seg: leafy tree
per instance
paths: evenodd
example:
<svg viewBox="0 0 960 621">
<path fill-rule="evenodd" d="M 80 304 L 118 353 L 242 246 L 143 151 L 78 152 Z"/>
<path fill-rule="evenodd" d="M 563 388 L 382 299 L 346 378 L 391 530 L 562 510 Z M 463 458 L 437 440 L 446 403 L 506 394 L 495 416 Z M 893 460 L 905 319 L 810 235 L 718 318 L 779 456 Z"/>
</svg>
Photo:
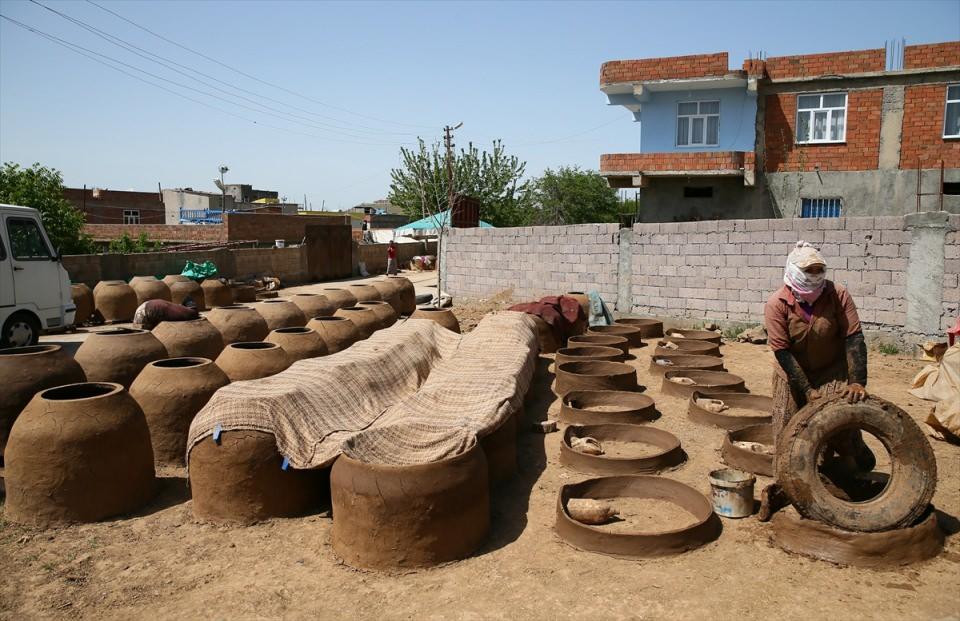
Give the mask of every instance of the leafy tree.
<svg viewBox="0 0 960 621">
<path fill-rule="evenodd" d="M 151 242 L 148 236 L 145 232 L 141 232 L 136 240 L 130 237 L 128 233 L 124 232 L 121 236 L 109 242 L 108 249 L 109 253 L 125 254 L 151 252 L 158 250 L 160 247 L 160 242 Z"/>
<path fill-rule="evenodd" d="M 526 164 L 514 156 L 507 155 L 501 141 L 493 141 L 492 152 L 481 151 L 471 143 L 466 148 L 452 154 L 453 192 L 480 199 L 480 218 L 498 227 L 523 225 L 526 221 L 528 206 L 526 199 L 527 182 L 522 181 Z M 416 149 L 401 148 L 401 166 L 391 171 L 390 201 L 403 209 L 409 217 L 416 219 L 447 210 L 449 191 L 445 155 L 445 151 L 438 142 L 429 146 L 420 138 Z"/>
<path fill-rule="evenodd" d="M 0 203 L 5 203 L 36 208 L 40 212 L 43 224 L 53 245 L 65 254 L 81 254 L 93 251 L 94 246 L 89 236 L 83 233 L 84 215 L 70 204 L 63 196 L 62 175 L 58 170 L 42 166 L 37 162 L 29 168 L 23 168 L 12 162 L 6 162 L 0 170 Z"/>
<path fill-rule="evenodd" d="M 532 213 L 531 222 L 537 224 L 552 225 L 608 222 L 616 222 L 618 218 L 619 204 L 616 190 L 610 187 L 604 178 L 595 172 L 574 167 L 561 167 L 556 170 L 546 169 L 542 175 L 531 183 L 529 200 L 532 204 Z"/>
</svg>

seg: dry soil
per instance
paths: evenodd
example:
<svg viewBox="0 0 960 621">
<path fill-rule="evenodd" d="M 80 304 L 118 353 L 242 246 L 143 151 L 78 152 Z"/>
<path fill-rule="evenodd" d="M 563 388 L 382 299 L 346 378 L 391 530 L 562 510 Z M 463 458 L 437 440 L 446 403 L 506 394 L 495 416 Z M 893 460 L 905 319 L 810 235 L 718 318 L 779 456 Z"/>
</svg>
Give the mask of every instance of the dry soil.
<svg viewBox="0 0 960 621">
<path fill-rule="evenodd" d="M 768 526 L 753 519 L 725 520 L 719 540 L 678 557 L 641 561 L 620 560 L 572 549 L 553 530 L 557 491 L 561 485 L 589 477 L 558 464 L 560 433 L 545 435 L 525 431 L 520 438 L 519 475 L 495 491 L 490 539 L 472 558 L 437 568 L 393 574 L 359 571 L 339 563 L 329 544 L 331 521 L 328 511 L 296 519 L 278 519 L 248 527 L 223 527 L 194 522 L 184 470 L 165 470 L 162 495 L 138 516 L 41 532 L 0 522 L 0 619 L 251 619 L 255 618 L 370 619 L 805 619 L 960 619 L 960 537 L 952 535 L 939 558 L 914 566 L 881 571 L 841 567 L 785 553 L 770 543 Z M 708 493 L 707 472 L 719 466 L 722 431 L 689 422 L 684 400 L 660 395 L 660 380 L 647 372 L 651 347 L 634 350 L 639 377 L 663 416 L 652 425 L 678 435 L 690 459 L 666 475 Z M 871 352 L 868 389 L 906 409 L 917 421 L 923 419 L 931 405 L 906 394 L 909 381 L 924 363 Z M 960 511 L 960 448 L 933 440 L 940 477 L 935 503 L 947 528 L 956 533 Z M 770 369 L 766 346 L 729 343 L 722 348 L 727 369 L 744 377 L 751 392 L 769 395 Z M 556 416 L 558 404 L 550 391 L 549 359 L 543 358 L 527 406 L 527 422 Z M 760 477 L 758 488 L 770 480 Z"/>
</svg>

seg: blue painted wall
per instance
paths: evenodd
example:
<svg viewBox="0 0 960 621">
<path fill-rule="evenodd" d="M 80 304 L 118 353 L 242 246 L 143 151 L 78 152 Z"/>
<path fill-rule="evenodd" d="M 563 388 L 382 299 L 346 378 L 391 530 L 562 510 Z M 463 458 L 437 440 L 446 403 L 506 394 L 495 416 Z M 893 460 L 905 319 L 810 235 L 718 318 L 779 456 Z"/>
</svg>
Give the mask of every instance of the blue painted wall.
<svg viewBox="0 0 960 621">
<path fill-rule="evenodd" d="M 756 96 L 748 93 L 745 87 L 734 88 L 650 93 L 650 100 L 643 103 L 640 113 L 641 134 L 640 149 L 641 153 L 700 151 L 753 151 L 755 147 L 755 129 L 757 102 Z M 719 146 L 713 147 L 699 146 L 691 147 L 676 147 L 677 102 L 720 100 Z"/>
</svg>

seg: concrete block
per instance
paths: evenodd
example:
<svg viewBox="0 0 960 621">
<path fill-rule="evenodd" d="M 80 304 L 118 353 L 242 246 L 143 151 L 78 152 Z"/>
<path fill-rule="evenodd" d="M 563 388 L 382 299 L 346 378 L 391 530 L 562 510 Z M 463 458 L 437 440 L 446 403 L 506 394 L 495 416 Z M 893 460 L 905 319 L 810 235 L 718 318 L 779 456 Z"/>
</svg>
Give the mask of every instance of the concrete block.
<svg viewBox="0 0 960 621">
<path fill-rule="evenodd" d="M 850 243 L 852 238 L 850 230 L 829 230 L 824 232 L 824 242 L 831 243 Z"/>
<path fill-rule="evenodd" d="M 875 294 L 878 297 L 893 299 L 900 299 L 904 298 L 906 291 L 905 286 L 901 285 L 895 285 L 891 284 L 889 285 L 876 285 Z"/>
</svg>

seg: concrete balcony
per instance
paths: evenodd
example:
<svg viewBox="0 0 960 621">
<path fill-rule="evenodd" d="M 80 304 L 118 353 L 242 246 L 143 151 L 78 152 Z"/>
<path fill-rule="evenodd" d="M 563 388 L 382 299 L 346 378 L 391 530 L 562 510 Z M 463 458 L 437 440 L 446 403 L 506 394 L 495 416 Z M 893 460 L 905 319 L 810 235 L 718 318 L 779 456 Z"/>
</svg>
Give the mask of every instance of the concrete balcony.
<svg viewBox="0 0 960 621">
<path fill-rule="evenodd" d="M 601 154 L 600 174 L 606 178 L 611 187 L 620 188 L 646 187 L 651 177 L 743 177 L 745 186 L 753 186 L 755 182 L 755 153 L 751 151 L 711 151 L 707 152 L 671 152 L 649 153 Z"/>
</svg>

